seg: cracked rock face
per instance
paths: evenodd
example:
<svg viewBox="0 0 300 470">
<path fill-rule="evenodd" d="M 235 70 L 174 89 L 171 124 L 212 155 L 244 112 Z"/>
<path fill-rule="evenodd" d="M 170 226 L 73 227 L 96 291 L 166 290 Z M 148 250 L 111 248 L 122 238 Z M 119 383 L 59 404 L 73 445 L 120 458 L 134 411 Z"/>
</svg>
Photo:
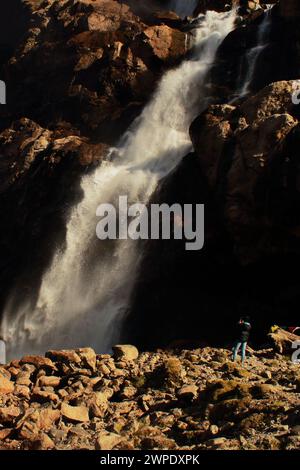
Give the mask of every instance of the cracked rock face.
<svg viewBox="0 0 300 470">
<path fill-rule="evenodd" d="M 293 82 L 278 82 L 269 86 L 247 100 L 240 106 L 217 105 L 211 107 L 192 124 L 191 135 L 196 153 L 202 170 L 212 191 L 218 192 L 218 186 L 223 185 L 224 218 L 236 245 L 236 252 L 244 263 L 251 262 L 264 254 L 284 251 L 289 246 L 296 247 L 299 222 L 293 210 L 300 204 L 299 168 L 297 157 L 297 144 L 299 137 L 298 111 L 292 102 Z M 230 149 L 230 157 L 225 168 L 223 163 L 226 159 L 227 150 Z"/>
</svg>

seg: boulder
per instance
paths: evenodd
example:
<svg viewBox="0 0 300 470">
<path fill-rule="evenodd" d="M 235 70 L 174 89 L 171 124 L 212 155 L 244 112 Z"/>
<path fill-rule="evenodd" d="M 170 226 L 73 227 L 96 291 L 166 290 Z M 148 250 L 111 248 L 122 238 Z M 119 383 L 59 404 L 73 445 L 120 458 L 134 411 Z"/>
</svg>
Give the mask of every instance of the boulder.
<svg viewBox="0 0 300 470">
<path fill-rule="evenodd" d="M 80 348 L 82 349 L 77 349 L 76 352 L 81 359 L 83 363 L 83 365 L 88 367 L 92 369 L 94 371 L 96 368 L 96 355 L 95 351 L 91 348 Z"/>
<path fill-rule="evenodd" d="M 89 421 L 89 412 L 87 407 L 83 405 L 81 406 L 72 406 L 65 403 L 63 403 L 61 407 L 61 413 L 64 418 L 73 422 L 83 423 Z"/>
<path fill-rule="evenodd" d="M 5 368 L 0 366 L 0 375 L 1 375 L 9 380 L 11 380 L 12 376 L 13 375 L 11 371 Z M 15 369 L 18 371 L 19 373 L 19 369 Z"/>
<path fill-rule="evenodd" d="M 54 370 L 55 370 L 55 366 L 53 362 L 49 358 L 40 356 L 35 356 L 29 355 L 31 356 L 25 356 L 20 360 L 20 364 L 31 364 L 38 368 L 48 368 Z"/>
<path fill-rule="evenodd" d="M 17 406 L 12 405 L 10 406 L 4 407 L 0 407 L 0 424 L 10 424 L 12 423 L 20 416 L 21 412 L 20 408 Z"/>
<path fill-rule="evenodd" d="M 75 350 L 61 350 L 59 351 L 51 350 L 47 352 L 45 356 L 55 362 L 62 362 L 79 364 L 81 363 L 81 359 L 79 355 L 77 354 Z"/>
<path fill-rule="evenodd" d="M 28 386 L 22 385 L 15 385 L 14 391 L 14 395 L 20 398 L 24 398 L 29 400 L 30 398 L 30 389 Z"/>
<path fill-rule="evenodd" d="M 113 348 L 114 353 L 113 357 L 117 360 L 123 360 L 130 361 L 135 360 L 137 359 L 139 355 L 139 351 L 138 350 L 135 346 L 131 345 L 115 345 Z"/>
<path fill-rule="evenodd" d="M 4 441 L 6 438 L 10 437 L 11 433 L 12 435 L 13 429 L 14 428 L 1 428 L 0 431 L 0 440 Z"/>
<path fill-rule="evenodd" d="M 202 393 L 202 397 L 212 402 L 220 402 L 218 401 L 240 398 L 251 398 L 250 385 L 233 380 L 224 380 L 220 379 L 207 384 L 206 390 Z"/>
<path fill-rule="evenodd" d="M 39 436 L 41 431 L 46 431 L 50 430 L 54 423 L 58 421 L 62 413 L 59 410 L 50 408 L 45 408 L 43 409 L 29 409 L 17 424 L 16 429 L 18 430 L 18 434 L 21 439 L 35 440 Z"/>
<path fill-rule="evenodd" d="M 271 328 L 272 329 L 268 335 L 272 341 L 274 345 L 275 350 L 282 354 L 292 354 L 294 351 L 293 345 L 300 342 L 300 336 L 296 335 L 277 326 Z"/>
<path fill-rule="evenodd" d="M 20 371 L 16 377 L 16 382 L 15 380 L 16 385 L 20 385 L 30 387 L 32 383 L 31 380 L 31 374 L 27 372 L 23 371 Z"/>
<path fill-rule="evenodd" d="M 0 394 L 9 394 L 13 392 L 15 387 L 14 383 L 9 380 L 9 379 L 5 377 L 0 373 Z"/>
<path fill-rule="evenodd" d="M 192 400 L 196 398 L 198 394 L 198 388 L 197 386 L 193 384 L 194 385 L 187 385 L 180 388 L 177 393 L 178 398 L 186 399 L 188 400 Z"/>
<path fill-rule="evenodd" d="M 123 439 L 118 435 L 119 434 L 102 432 L 103 433 L 100 433 L 96 440 L 96 444 L 95 446 L 97 450 L 111 450 Z"/>
<path fill-rule="evenodd" d="M 207 445 L 208 449 L 225 449 L 228 442 L 228 439 L 224 437 L 217 437 L 219 438 L 215 438 L 208 440 L 206 443 L 206 447 Z"/>
<path fill-rule="evenodd" d="M 38 439 L 32 442 L 31 449 L 34 450 L 51 450 L 55 448 L 55 444 L 53 440 L 45 433 L 41 433 L 38 438 Z"/>
<path fill-rule="evenodd" d="M 58 395 L 48 390 L 44 390 L 39 387 L 34 387 L 32 391 L 31 397 L 33 401 L 42 402 L 42 403 L 47 402 L 53 402 L 55 405 L 59 400 L 59 399 Z"/>
<path fill-rule="evenodd" d="M 49 387 L 47 386 L 53 387 L 55 388 L 59 386 L 61 381 L 61 378 L 57 376 L 42 376 L 38 378 L 37 385 L 39 387 Z"/>
<path fill-rule="evenodd" d="M 186 44 L 185 40 L 186 36 L 183 32 L 175 30 L 165 25 L 161 25 L 159 26 L 152 26 L 144 30 L 143 34 L 145 38 L 144 43 L 150 46 L 151 49 L 154 56 L 161 60 L 170 60 L 170 58 L 176 59 L 183 55 L 186 51 Z M 142 52 L 142 56 L 144 55 Z"/>
<path fill-rule="evenodd" d="M 173 450 L 177 448 L 177 446 L 175 440 L 169 438 L 164 436 L 165 435 L 161 435 L 159 436 L 147 437 L 142 439 L 141 442 L 142 449 L 150 449 Z"/>
<path fill-rule="evenodd" d="M 124 387 L 120 394 L 120 398 L 123 399 L 131 399 L 135 397 L 137 393 L 137 389 L 133 386 L 129 385 Z"/>
<path fill-rule="evenodd" d="M 184 369 L 183 369 L 181 361 L 176 357 L 170 357 L 164 361 L 163 365 L 159 368 L 164 376 L 166 382 L 171 384 L 175 383 L 179 383 L 182 379 L 184 374 Z"/>
</svg>

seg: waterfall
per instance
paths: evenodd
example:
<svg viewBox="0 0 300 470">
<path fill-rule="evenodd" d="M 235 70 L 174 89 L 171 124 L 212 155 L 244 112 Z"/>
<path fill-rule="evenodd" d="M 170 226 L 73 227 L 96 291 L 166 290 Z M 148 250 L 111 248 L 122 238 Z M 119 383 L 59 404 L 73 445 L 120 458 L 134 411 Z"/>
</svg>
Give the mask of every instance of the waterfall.
<svg viewBox="0 0 300 470">
<path fill-rule="evenodd" d="M 198 3 L 198 0 L 170 0 L 168 6 L 169 9 L 175 12 L 181 17 L 192 16 Z"/>
<path fill-rule="evenodd" d="M 26 303 L 14 310 L 17 293 L 7 302 L 2 325 L 2 330 L 10 358 L 26 353 L 41 353 L 50 348 L 71 348 L 89 345 L 99 351 L 107 351 L 118 338 L 123 317 L 127 307 L 142 253 L 138 242 L 131 240 L 116 240 L 98 241 L 95 232 L 97 222 L 96 209 L 100 203 L 112 203 L 116 205 L 120 195 L 127 195 L 129 204 L 138 202 L 147 203 L 161 178 L 170 172 L 191 149 L 189 130 L 190 123 L 207 105 L 209 100 L 208 73 L 213 62 L 219 45 L 234 26 L 236 12 L 218 13 L 211 11 L 199 16 L 194 32 L 194 47 L 192 53 L 180 66 L 165 73 L 149 103 L 107 158 L 94 172 L 83 177 L 81 184 L 84 195 L 82 201 L 73 208 L 68 221 L 65 247 L 57 249 L 51 267 L 44 275 L 37 300 Z"/>
<path fill-rule="evenodd" d="M 263 51 L 266 47 L 269 39 L 269 35 L 271 26 L 271 13 L 270 15 L 272 5 L 264 14 L 264 17 L 258 29 L 257 42 L 256 46 L 247 51 L 245 58 L 246 64 L 246 75 L 243 79 L 242 72 L 238 81 L 237 96 L 241 98 L 246 96 L 250 93 L 251 89 L 251 85 L 255 76 L 256 68 L 259 56 Z"/>
</svg>

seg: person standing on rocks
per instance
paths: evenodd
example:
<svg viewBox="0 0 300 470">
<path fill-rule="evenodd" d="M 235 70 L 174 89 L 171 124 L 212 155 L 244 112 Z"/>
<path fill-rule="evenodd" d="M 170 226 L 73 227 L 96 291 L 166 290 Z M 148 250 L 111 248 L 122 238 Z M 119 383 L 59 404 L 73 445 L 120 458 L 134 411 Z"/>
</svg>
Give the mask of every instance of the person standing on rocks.
<svg viewBox="0 0 300 470">
<path fill-rule="evenodd" d="M 250 318 L 246 316 L 240 319 L 238 323 L 238 332 L 236 341 L 232 351 L 233 351 L 232 361 L 236 361 L 237 355 L 241 347 L 241 352 L 242 362 L 243 364 L 246 356 L 246 350 L 247 344 L 250 334 L 251 329 Z"/>
</svg>

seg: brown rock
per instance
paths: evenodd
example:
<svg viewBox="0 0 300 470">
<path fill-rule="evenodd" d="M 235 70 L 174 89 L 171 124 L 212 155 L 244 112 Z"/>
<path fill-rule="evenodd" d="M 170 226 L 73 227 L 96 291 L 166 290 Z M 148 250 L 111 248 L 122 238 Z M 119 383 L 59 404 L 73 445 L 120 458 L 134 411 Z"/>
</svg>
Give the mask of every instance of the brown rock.
<svg viewBox="0 0 300 470">
<path fill-rule="evenodd" d="M 51 408 L 45 408 L 36 410 L 30 409 L 26 412 L 24 416 L 18 423 L 16 428 L 19 432 L 19 437 L 23 439 L 33 440 L 39 437 L 41 431 L 48 431 L 56 421 L 60 418 L 61 414 L 60 410 L 55 410 Z"/>
<path fill-rule="evenodd" d="M 37 368 L 41 368 L 46 367 L 54 370 L 55 369 L 55 365 L 54 364 L 49 358 L 40 356 L 25 356 L 20 360 L 20 364 L 31 364 L 37 367 Z"/>
<path fill-rule="evenodd" d="M 181 361 L 176 357 L 171 357 L 164 361 L 163 365 L 158 367 L 158 369 L 154 373 L 158 375 L 158 379 L 160 378 L 160 374 L 165 384 L 174 385 L 172 384 L 177 384 L 177 385 L 181 383 L 184 375 L 184 372 Z"/>
<path fill-rule="evenodd" d="M 51 450 L 55 448 L 55 444 L 51 438 L 46 434 L 45 433 L 41 433 L 39 437 L 36 441 L 34 441 L 32 445 L 32 449 L 37 450 Z"/>
<path fill-rule="evenodd" d="M 12 428 L 1 428 L 0 431 L 0 440 L 4 440 L 3 441 L 7 438 L 12 434 L 13 430 Z"/>
<path fill-rule="evenodd" d="M 300 444 L 300 436 L 291 436 L 287 438 L 285 445 L 285 450 L 299 450 Z"/>
<path fill-rule="evenodd" d="M 84 365 L 88 366 L 90 368 L 94 371 L 96 368 L 96 355 L 95 351 L 91 348 L 80 348 L 82 349 L 77 349 L 76 352 L 81 359 Z"/>
<path fill-rule="evenodd" d="M 209 401 L 216 402 L 228 399 L 239 398 L 243 398 L 250 397 L 250 385 L 233 380 L 224 380 L 220 379 L 207 384 L 207 387 L 204 393 L 205 398 L 209 398 Z"/>
<path fill-rule="evenodd" d="M 158 26 L 153 26 L 146 29 L 143 33 L 146 39 L 146 43 L 150 45 L 152 51 L 155 56 L 162 60 L 170 59 L 170 57 L 174 58 L 178 58 L 184 54 L 186 50 L 185 42 L 186 38 L 185 33 L 178 31 L 174 30 L 166 25 L 162 25 Z"/>
<path fill-rule="evenodd" d="M 131 399 L 135 397 L 137 392 L 137 389 L 135 387 L 131 386 L 125 386 L 120 394 L 120 397 L 123 399 Z"/>
<path fill-rule="evenodd" d="M 179 390 L 177 393 L 178 398 L 189 399 L 187 400 L 192 400 L 196 398 L 198 394 L 198 387 L 195 385 L 186 385 L 179 389 Z"/>
<path fill-rule="evenodd" d="M 21 398 L 30 399 L 30 388 L 24 385 L 16 385 L 14 389 L 14 395 Z"/>
<path fill-rule="evenodd" d="M 123 439 L 118 434 L 112 433 L 107 433 L 103 432 L 97 437 L 96 442 L 96 446 L 95 446 L 97 450 L 111 450 Z"/>
<path fill-rule="evenodd" d="M 219 449 L 226 448 L 226 443 L 227 445 L 228 441 L 225 437 L 220 437 L 212 439 L 211 439 L 206 442 L 207 447 L 210 448 L 215 449 Z"/>
<path fill-rule="evenodd" d="M 172 439 L 170 439 L 162 435 L 160 436 L 147 437 L 143 439 L 142 438 L 141 444 L 143 449 L 161 449 L 165 450 L 176 449 L 177 447 L 176 442 Z"/>
<path fill-rule="evenodd" d="M 98 392 L 94 392 L 89 398 L 87 402 L 90 408 L 91 413 L 96 417 L 103 417 L 104 414 L 108 408 L 109 403 L 109 399 L 113 395 L 113 391 L 110 389 L 102 389 L 104 390 Z"/>
<path fill-rule="evenodd" d="M 8 372 L 12 375 L 10 376 L 16 377 L 20 371 L 20 368 L 18 367 L 8 367 L 10 368 L 6 371 Z"/>
<path fill-rule="evenodd" d="M 12 405 L 11 406 L 5 407 L 0 407 L 0 424 L 9 424 L 13 422 L 19 415 L 20 417 L 21 412 L 20 408 L 16 406 Z"/>
<path fill-rule="evenodd" d="M 13 392 L 15 387 L 14 383 L 5 377 L 0 373 L 0 394 L 9 394 Z"/>
<path fill-rule="evenodd" d="M 59 351 L 51 350 L 47 352 L 45 356 L 53 361 L 58 362 L 72 362 L 70 363 L 80 364 L 81 360 L 80 356 L 73 350 L 61 350 Z"/>
<path fill-rule="evenodd" d="M 30 377 L 30 373 L 22 371 L 20 372 L 19 372 L 16 378 L 16 385 L 21 385 L 29 387 L 32 383 Z"/>
<path fill-rule="evenodd" d="M 213 435 L 214 435 L 218 434 L 219 430 L 219 429 L 217 425 L 211 425 L 209 428 L 210 433 Z"/>
<path fill-rule="evenodd" d="M 51 391 L 43 390 L 38 387 L 35 387 L 32 392 L 32 394 L 31 396 L 33 401 L 44 402 L 52 402 L 56 403 L 60 400 L 59 399 L 58 395 L 57 395 Z"/>
<path fill-rule="evenodd" d="M 0 375 L 1 375 L 8 379 L 9 380 L 11 380 L 11 376 L 12 374 L 10 370 L 6 369 L 0 365 Z"/>
<path fill-rule="evenodd" d="M 39 377 L 38 381 L 37 382 L 38 387 L 48 387 L 46 386 L 54 387 L 54 388 L 59 386 L 61 381 L 61 378 L 56 376 L 44 376 L 46 375 Z"/>
<path fill-rule="evenodd" d="M 88 408 L 85 406 L 71 406 L 65 403 L 63 403 L 61 407 L 61 410 L 62 416 L 73 422 L 87 422 L 89 421 L 89 417 Z"/>
<path fill-rule="evenodd" d="M 138 350 L 135 346 L 131 345 L 115 345 L 113 348 L 114 354 L 114 358 L 117 360 L 124 360 L 128 361 L 135 360 L 138 358 L 139 354 Z"/>
</svg>

